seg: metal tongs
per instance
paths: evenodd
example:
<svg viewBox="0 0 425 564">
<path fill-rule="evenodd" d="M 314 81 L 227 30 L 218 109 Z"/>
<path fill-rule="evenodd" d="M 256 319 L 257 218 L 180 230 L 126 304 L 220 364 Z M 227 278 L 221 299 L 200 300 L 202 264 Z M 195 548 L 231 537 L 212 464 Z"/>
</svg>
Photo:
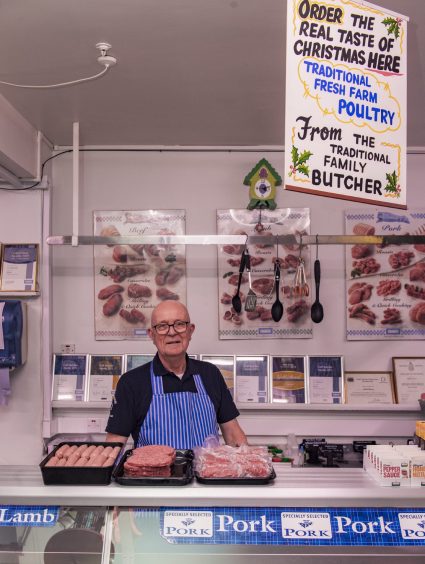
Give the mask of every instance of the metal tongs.
<svg viewBox="0 0 425 564">
<path fill-rule="evenodd" d="M 291 292 L 291 297 L 305 297 L 309 295 L 309 289 L 305 272 L 305 262 L 302 256 L 302 250 L 303 246 L 302 241 L 302 236 L 301 236 L 299 252 L 298 263 Z"/>
</svg>

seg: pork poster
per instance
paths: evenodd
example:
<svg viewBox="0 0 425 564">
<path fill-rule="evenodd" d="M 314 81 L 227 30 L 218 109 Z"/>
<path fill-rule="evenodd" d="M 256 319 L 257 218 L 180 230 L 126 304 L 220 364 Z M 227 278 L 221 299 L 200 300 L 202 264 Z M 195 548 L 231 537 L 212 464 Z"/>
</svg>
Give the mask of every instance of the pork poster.
<svg viewBox="0 0 425 564">
<path fill-rule="evenodd" d="M 347 304 L 346 308 L 347 324 L 346 336 L 348 340 L 414 340 L 425 339 L 425 244 L 405 245 L 346 245 L 346 288 Z M 372 210 L 351 210 L 345 214 L 346 234 L 363 235 L 425 235 L 425 210 L 417 210 L 390 212 Z"/>
<path fill-rule="evenodd" d="M 325 3 L 308 0 L 287 0 L 286 106 L 285 121 L 285 188 L 289 190 L 398 208 L 406 209 L 406 154 L 407 18 L 366 2 L 357 2 L 353 0 L 329 0 Z"/>
<path fill-rule="evenodd" d="M 162 245 L 133 243 L 126 245 L 103 245 L 94 246 L 95 314 L 95 340 L 148 340 L 147 329 L 150 325 L 152 309 L 164 299 L 174 299 L 186 303 L 186 265 L 184 245 Z M 109 237 L 117 236 L 185 235 L 185 210 L 143 210 L 141 211 L 94 211 L 94 235 Z"/>
<path fill-rule="evenodd" d="M 310 316 L 310 296 L 290 297 L 300 256 L 304 262 L 307 281 L 311 289 L 310 262 L 310 248 L 304 244 L 300 250 L 300 244 L 282 245 L 257 244 L 248 246 L 251 262 L 252 290 L 256 296 L 256 304 L 253 311 L 245 311 L 246 300 L 249 289 L 249 277 L 245 271 L 242 276 L 240 297 L 242 302 L 242 310 L 239 315 L 232 306 L 232 298 L 237 290 L 241 255 L 244 249 L 243 245 L 218 245 L 219 339 L 251 339 L 258 340 L 276 338 L 312 338 L 312 322 Z M 298 238 L 304 234 L 309 234 L 310 224 L 310 214 L 308 208 L 289 208 L 283 209 L 261 211 L 261 223 L 265 229 L 259 235 L 294 235 Z M 259 221 L 259 210 L 231 209 L 217 211 L 217 233 L 224 234 L 258 236 L 255 227 Z M 279 258 L 281 273 L 279 296 L 284 308 L 283 315 L 280 321 L 276 322 L 272 319 L 271 308 L 276 299 L 274 272 L 274 263 Z"/>
</svg>

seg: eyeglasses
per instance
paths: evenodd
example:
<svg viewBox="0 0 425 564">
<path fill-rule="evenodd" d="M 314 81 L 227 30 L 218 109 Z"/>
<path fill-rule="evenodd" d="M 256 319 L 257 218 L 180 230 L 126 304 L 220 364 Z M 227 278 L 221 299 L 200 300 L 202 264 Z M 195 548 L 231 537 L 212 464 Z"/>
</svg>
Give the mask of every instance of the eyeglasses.
<svg viewBox="0 0 425 564">
<path fill-rule="evenodd" d="M 159 335 L 164 335 L 169 333 L 171 326 L 176 333 L 180 334 L 185 332 L 190 321 L 182 321 L 178 320 L 173 323 L 169 324 L 170 323 L 160 323 L 152 327 L 154 328 Z"/>
</svg>

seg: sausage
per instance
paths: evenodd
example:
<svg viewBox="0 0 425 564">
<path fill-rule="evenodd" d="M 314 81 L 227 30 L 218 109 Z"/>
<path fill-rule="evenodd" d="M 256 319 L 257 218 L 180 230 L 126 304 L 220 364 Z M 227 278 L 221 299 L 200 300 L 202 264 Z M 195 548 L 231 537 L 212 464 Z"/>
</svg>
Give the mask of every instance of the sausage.
<svg viewBox="0 0 425 564">
<path fill-rule="evenodd" d="M 115 459 L 111 458 L 112 457 L 107 457 L 105 461 L 102 466 L 105 467 L 112 466 L 114 463 Z"/>
<path fill-rule="evenodd" d="M 89 460 L 89 459 L 83 457 L 79 457 L 77 461 L 76 461 L 74 465 L 75 467 L 79 467 L 86 466 Z"/>
<path fill-rule="evenodd" d="M 99 454 L 99 455 L 90 459 L 87 465 L 88 466 L 98 467 L 102 467 L 103 465 L 107 459 L 103 454 Z"/>
<path fill-rule="evenodd" d="M 116 284 L 112 284 L 100 290 L 98 294 L 98 298 L 102 300 L 110 298 L 113 295 L 124 291 L 124 287 L 122 285 Z"/>
<path fill-rule="evenodd" d="M 56 457 L 58 458 L 62 458 L 64 454 L 64 453 L 69 447 L 69 445 L 67 444 L 63 444 L 63 445 L 59 447 L 55 454 Z"/>
<path fill-rule="evenodd" d="M 57 466 L 57 465 L 60 460 L 58 457 L 54 456 L 53 457 L 49 459 L 47 463 L 45 464 L 46 468 L 48 466 Z"/>
<path fill-rule="evenodd" d="M 113 448 L 112 446 L 109 446 L 105 447 L 102 453 L 103 455 L 107 457 L 111 456 L 112 450 L 113 452 Z"/>
<path fill-rule="evenodd" d="M 74 452 L 71 455 L 67 460 L 65 466 L 75 466 L 75 463 L 80 459 L 80 455 Z"/>
<path fill-rule="evenodd" d="M 83 452 L 88 448 L 88 446 L 87 444 L 83 444 L 79 446 L 75 452 L 77 454 L 81 457 Z"/>
<path fill-rule="evenodd" d="M 101 454 L 104 449 L 105 448 L 101 445 L 97 445 L 99 446 L 96 446 L 93 452 L 91 453 L 90 458 L 91 460 Z"/>
<path fill-rule="evenodd" d="M 71 445 L 73 446 L 69 446 L 67 450 L 64 451 L 63 456 L 63 457 L 67 459 L 68 458 L 78 449 L 77 445 Z"/>
<path fill-rule="evenodd" d="M 114 293 L 103 306 L 103 314 L 108 317 L 113 315 L 117 313 L 120 308 L 123 301 L 122 295 L 118 293 Z"/>
<path fill-rule="evenodd" d="M 90 445 L 86 450 L 82 452 L 81 456 L 87 459 L 89 459 L 92 453 L 95 451 L 96 447 L 95 445 Z"/>
<path fill-rule="evenodd" d="M 111 454 L 108 456 L 114 459 L 116 459 L 116 458 L 120 452 L 122 448 L 123 447 L 117 446 L 115 446 Z"/>
<path fill-rule="evenodd" d="M 67 461 L 67 459 L 63 457 L 61 458 L 60 458 L 56 466 L 58 467 L 65 466 L 65 465 Z"/>
</svg>

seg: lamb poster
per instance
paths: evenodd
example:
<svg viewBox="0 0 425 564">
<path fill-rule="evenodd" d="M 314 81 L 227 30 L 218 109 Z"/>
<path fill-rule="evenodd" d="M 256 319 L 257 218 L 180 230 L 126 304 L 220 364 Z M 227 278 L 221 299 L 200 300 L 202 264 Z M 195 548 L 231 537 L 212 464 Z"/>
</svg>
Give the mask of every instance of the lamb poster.
<svg viewBox="0 0 425 564">
<path fill-rule="evenodd" d="M 366 2 L 357 2 L 353 0 L 329 0 L 325 3 L 308 0 L 288 0 L 287 7 L 286 106 L 284 187 L 289 190 L 403 209 L 407 208 L 406 163 L 407 18 Z"/>
<path fill-rule="evenodd" d="M 425 340 L 425 244 L 405 245 L 369 245 L 358 244 L 346 246 L 346 252 L 347 340 Z M 423 235 L 425 231 L 425 210 L 395 211 L 353 210 L 345 212 L 346 235 Z"/>
<path fill-rule="evenodd" d="M 115 244 L 94 246 L 95 316 L 95 340 L 148 340 L 147 329 L 150 325 L 152 309 L 164 299 L 174 299 L 186 303 L 186 272 L 185 245 L 161 244 Z M 94 234 L 106 237 L 164 235 L 185 235 L 185 210 L 143 210 L 141 211 L 94 211 Z"/>
</svg>

